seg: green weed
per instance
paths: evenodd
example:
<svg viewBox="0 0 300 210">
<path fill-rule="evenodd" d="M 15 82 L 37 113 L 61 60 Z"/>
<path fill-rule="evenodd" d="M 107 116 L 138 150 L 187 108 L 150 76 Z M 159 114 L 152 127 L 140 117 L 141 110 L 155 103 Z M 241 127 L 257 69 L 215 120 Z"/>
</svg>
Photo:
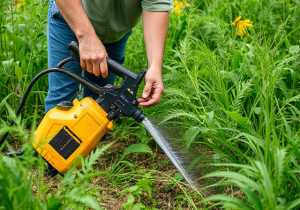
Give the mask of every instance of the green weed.
<svg viewBox="0 0 300 210">
<path fill-rule="evenodd" d="M 285 14 L 286 9 L 285 5 L 286 1 L 249 1 L 242 2 L 234 1 L 213 1 L 209 3 L 205 1 L 199 6 L 204 10 L 200 12 L 197 7 L 191 9 L 187 19 L 187 25 L 184 37 L 172 60 L 169 60 L 169 73 L 165 76 L 167 99 L 164 105 L 165 109 L 172 106 L 177 108 L 171 110 L 163 122 L 176 119 L 185 123 L 187 128 L 183 138 L 187 146 L 202 144 L 207 144 L 217 151 L 222 155 L 222 160 L 232 164 L 222 164 L 230 171 L 215 172 L 204 177 L 225 177 L 218 185 L 235 185 L 242 191 L 245 197 L 238 198 L 221 195 L 215 195 L 206 199 L 206 201 L 221 201 L 212 206 L 220 205 L 226 208 L 259 209 L 293 209 L 299 206 L 298 195 L 298 187 L 299 179 L 296 171 L 298 167 L 299 123 L 299 92 L 298 88 L 299 74 L 299 43 L 295 38 L 298 32 L 289 19 L 298 18 L 298 14 L 293 13 L 294 17 Z M 234 33 L 235 29 L 230 25 L 233 19 L 239 15 L 238 11 L 244 12 L 254 25 L 254 29 L 248 39 L 237 37 Z M 213 20 L 203 19 L 204 13 L 213 16 Z M 250 9 L 257 12 L 249 14 Z M 282 12 L 276 14 L 282 8 Z"/>
<path fill-rule="evenodd" d="M 158 118 L 164 117 L 163 123 L 167 122 L 178 127 L 178 132 L 183 132 L 182 140 L 187 147 L 198 147 L 204 144 L 209 146 L 215 150 L 215 171 L 203 178 L 220 177 L 221 181 L 211 186 L 230 186 L 224 195 L 214 195 L 202 201 L 212 208 L 219 206 L 229 209 L 299 209 L 299 127 L 300 116 L 299 69 L 299 38 L 300 2 L 296 0 L 223 0 L 195 0 L 181 10 L 180 16 L 171 12 L 163 73 L 164 77 L 165 93 L 161 105 L 145 110 L 147 116 Z M 21 208 L 51 209 L 67 207 L 75 208 L 81 205 L 97 208 L 92 197 L 84 194 L 88 189 L 88 183 L 91 178 L 100 174 L 108 180 L 111 186 L 127 185 L 122 193 L 129 196 L 123 209 L 152 209 L 147 204 L 152 203 L 154 207 L 158 205 L 153 197 L 153 182 L 162 178 L 151 174 L 145 177 L 145 170 L 139 170 L 135 163 L 126 159 L 140 152 L 152 153 L 146 144 L 153 141 L 143 126 L 136 124 L 133 120 L 119 119 L 113 137 L 125 140 L 133 136 L 145 143 L 128 147 L 121 156 L 114 160 L 112 167 L 101 173 L 91 168 L 96 158 L 102 154 L 101 149 L 91 155 L 90 159 L 82 160 L 83 167 L 81 171 L 71 170 L 63 180 L 60 188 L 52 195 L 45 195 L 50 185 L 44 185 L 42 181 L 44 167 L 41 158 L 32 158 L 32 148 L 23 146 L 27 154 L 23 161 L 0 156 L 0 189 L 0 198 L 8 200 L 0 204 L 9 209 L 19 203 Z M 0 115 L 3 122 L 1 134 L 7 131 L 14 132 L 25 143 L 31 137 L 24 129 L 32 125 L 32 113 L 36 113 L 35 119 L 39 120 L 42 116 L 47 87 L 45 78 L 38 82 L 29 97 L 23 116 L 23 121 L 13 115 L 11 109 L 6 109 L 5 104 L 9 104 L 14 111 L 30 80 L 40 71 L 47 67 L 46 48 L 46 28 L 47 2 L 36 0 L 28 1 L 17 10 L 17 2 L 5 0 L 0 2 Z M 147 67 L 142 31 L 142 24 L 138 24 L 130 38 L 127 48 L 125 66 L 137 72 Z M 197 208 L 191 196 L 178 179 L 168 176 L 165 190 L 172 191 L 178 186 L 184 194 L 175 197 L 179 209 L 186 206 L 190 209 Z M 236 28 L 231 24 L 238 15 L 250 20 L 254 27 L 249 30 L 249 35 L 241 37 L 236 35 Z M 10 115 L 16 123 L 15 127 L 9 128 L 5 122 L 9 119 Z M 143 193 L 148 193 L 147 202 L 143 203 L 140 199 Z M 25 168 L 37 168 L 39 176 L 35 177 L 33 172 Z M 157 167 L 164 168 L 166 162 L 162 162 Z M 76 198 L 75 194 L 81 194 L 83 200 Z M 36 189 L 32 191 L 32 185 L 36 185 Z"/>
<path fill-rule="evenodd" d="M 7 114 L 4 104 L 8 103 L 15 110 L 17 107 L 23 94 L 32 78 L 39 72 L 47 68 L 46 30 L 47 10 L 48 2 L 37 0 L 27 1 L 23 3 L 21 9 L 18 9 L 18 2 L 13 0 L 5 0 L 0 3 L 0 73 L 0 84 L 1 88 L 0 99 L 0 111 L 1 119 L 6 119 Z M 42 116 L 44 103 L 46 95 L 46 89 L 45 89 L 47 80 L 44 78 L 37 82 L 28 98 L 27 104 L 28 102 L 32 106 L 25 106 L 25 118 L 30 117 L 35 107 L 38 107 L 38 117 Z"/>
</svg>

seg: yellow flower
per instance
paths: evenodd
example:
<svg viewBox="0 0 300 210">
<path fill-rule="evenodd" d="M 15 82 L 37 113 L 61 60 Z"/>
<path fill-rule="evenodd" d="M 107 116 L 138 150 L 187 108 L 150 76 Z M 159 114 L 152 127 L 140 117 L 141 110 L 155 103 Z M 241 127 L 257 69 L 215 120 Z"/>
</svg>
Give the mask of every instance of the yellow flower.
<svg viewBox="0 0 300 210">
<path fill-rule="evenodd" d="M 241 20 L 241 16 L 240 16 L 236 18 L 232 24 L 232 25 L 236 26 L 236 23 Z"/>
<path fill-rule="evenodd" d="M 181 9 L 182 7 L 186 6 L 188 7 L 189 5 L 186 0 L 182 0 L 180 3 L 178 0 L 174 0 L 174 5 L 176 6 L 172 9 L 172 13 L 173 12 L 178 15 L 180 15 Z"/>
<path fill-rule="evenodd" d="M 23 8 L 26 4 L 26 0 L 15 0 L 19 3 L 16 4 L 16 10 L 19 11 L 23 9 Z"/>
<path fill-rule="evenodd" d="M 189 2 L 188 4 L 186 0 L 182 0 L 182 2 L 185 4 L 183 5 L 189 7 L 190 6 Z"/>
<path fill-rule="evenodd" d="M 237 26 L 237 35 L 239 36 L 243 36 L 246 32 L 247 34 L 247 27 L 253 27 L 253 25 L 249 22 L 251 21 L 247 19 L 245 20 L 241 20 L 242 17 L 240 16 L 236 18 L 232 24 L 232 25 Z"/>
<path fill-rule="evenodd" d="M 23 5 L 18 3 L 17 4 L 16 10 L 19 11 L 22 9 Z"/>
</svg>

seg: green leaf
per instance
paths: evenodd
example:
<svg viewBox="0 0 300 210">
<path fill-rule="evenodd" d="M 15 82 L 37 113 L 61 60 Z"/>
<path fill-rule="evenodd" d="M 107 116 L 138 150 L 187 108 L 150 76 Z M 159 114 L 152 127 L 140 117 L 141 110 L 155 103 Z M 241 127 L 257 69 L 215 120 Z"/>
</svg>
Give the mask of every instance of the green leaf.
<svg viewBox="0 0 300 210">
<path fill-rule="evenodd" d="M 298 54 L 300 49 L 299 50 L 299 45 L 294 45 L 296 46 L 292 46 L 289 48 L 289 52 L 292 54 Z"/>
<path fill-rule="evenodd" d="M 135 167 L 136 166 L 128 161 L 122 160 L 118 162 L 119 163 L 115 165 L 120 165 L 121 163 L 124 164 L 128 165 L 132 171 L 133 171 Z"/>
<path fill-rule="evenodd" d="M 179 173 L 175 174 L 175 176 L 173 178 L 178 181 L 183 181 L 184 179 L 184 177 Z"/>
<path fill-rule="evenodd" d="M 8 25 L 4 25 L 4 26 L 7 30 L 9 32 L 12 34 L 14 33 L 13 27 L 12 26 L 7 24 Z"/>
<path fill-rule="evenodd" d="M 274 178 L 273 182 L 274 181 L 278 182 L 274 185 L 278 188 L 279 192 L 282 187 L 283 178 L 285 170 L 283 169 L 287 166 L 285 166 L 286 156 L 286 150 L 284 149 L 278 149 L 274 155 L 274 176 L 273 174 Z"/>
<path fill-rule="evenodd" d="M 242 133 L 239 133 L 236 137 L 235 135 L 234 139 L 240 139 L 240 141 L 244 142 L 252 146 L 251 147 L 251 148 L 255 148 L 253 147 L 253 143 L 254 143 L 262 147 L 265 145 L 265 141 L 256 137 L 252 135 L 250 135 L 246 133 L 240 132 Z M 240 138 L 240 137 L 244 137 L 249 141 L 246 141 Z"/>
<path fill-rule="evenodd" d="M 133 206 L 135 199 L 133 196 L 134 195 L 130 195 L 128 198 L 126 203 L 124 204 L 123 209 L 127 210 L 131 210 Z"/>
<path fill-rule="evenodd" d="M 189 165 L 186 170 L 188 173 L 192 171 L 192 170 L 198 163 L 203 157 L 203 155 L 200 155 L 192 161 Z"/>
<path fill-rule="evenodd" d="M 254 108 L 253 109 L 254 113 L 256 114 L 260 114 L 261 110 L 261 107 L 256 107 Z"/>
<path fill-rule="evenodd" d="M 248 201 L 254 205 L 255 206 L 255 210 L 263 210 L 263 205 L 260 199 L 262 199 L 254 193 L 252 188 L 247 186 L 247 185 L 239 181 L 230 179 L 232 180 L 227 181 L 229 182 L 227 183 L 232 183 L 232 185 L 238 186 L 247 196 L 248 197 Z"/>
<path fill-rule="evenodd" d="M 97 210 L 101 210 L 101 209 L 98 202 L 95 198 L 88 194 L 84 194 L 86 195 L 81 195 L 77 196 L 76 200 L 80 202 L 86 206 Z"/>
<path fill-rule="evenodd" d="M 256 190 L 259 191 L 261 191 L 262 187 L 257 183 L 251 179 L 243 175 L 236 172 L 226 171 L 219 171 L 221 172 L 216 171 L 218 172 L 213 172 L 202 177 L 224 177 L 239 181 L 252 187 Z"/>
<path fill-rule="evenodd" d="M 240 50 L 236 50 L 233 56 L 233 69 L 238 69 L 240 65 L 240 64 L 242 61 L 242 54 Z"/>
<path fill-rule="evenodd" d="M 22 69 L 21 69 L 17 63 L 14 64 L 15 70 L 15 74 L 18 80 L 20 81 L 22 79 L 23 75 Z"/>
<path fill-rule="evenodd" d="M 21 166 L 18 166 L 18 164 L 15 159 L 4 156 L 2 156 L 3 165 L 6 169 L 7 170 L 10 172 L 11 179 L 15 182 L 19 182 L 22 177 L 21 175 L 22 175 L 20 170 L 17 169 Z"/>
<path fill-rule="evenodd" d="M 9 75 L 10 75 L 11 71 L 12 73 L 13 67 L 14 59 L 13 59 L 6 61 L 2 61 L 2 64 L 5 72 Z"/>
<path fill-rule="evenodd" d="M 141 210 L 145 208 L 145 205 L 141 203 L 139 203 L 135 204 L 132 208 L 132 210 Z"/>
<path fill-rule="evenodd" d="M 273 183 L 272 176 L 269 172 L 265 164 L 261 162 L 257 161 L 255 161 L 256 168 L 258 169 L 261 182 L 261 186 L 262 186 L 264 192 L 263 197 L 269 201 L 270 203 L 270 201 L 274 203 L 278 200 L 277 199 L 275 195 Z M 257 189 L 259 188 L 253 187 Z M 260 190 L 261 192 L 263 191 L 261 190 Z"/>
<path fill-rule="evenodd" d="M 1 112 L 2 108 L 6 103 L 10 96 L 13 96 L 14 92 L 13 92 L 9 94 L 4 98 L 3 98 L 0 104 L 0 110 Z"/>
<path fill-rule="evenodd" d="M 74 171 L 76 168 L 76 162 L 78 161 L 75 161 L 75 162 L 67 171 L 64 175 L 64 177 L 62 183 L 65 185 L 73 183 L 75 177 L 72 175 Z"/>
<path fill-rule="evenodd" d="M 286 208 L 286 210 L 299 209 L 300 205 L 300 198 L 299 198 L 295 200 L 289 203 L 289 204 Z"/>
<path fill-rule="evenodd" d="M 63 196 L 61 196 L 57 198 L 55 198 L 55 195 L 50 195 L 49 199 L 48 197 L 47 206 L 47 210 L 55 210 L 60 209 L 61 205 L 62 206 Z"/>
<path fill-rule="evenodd" d="M 152 196 L 152 190 L 149 184 L 150 182 L 151 184 L 151 181 L 146 179 L 141 179 L 143 180 L 139 180 L 137 184 L 142 187 L 147 191 L 150 196 L 151 198 Z"/>
<path fill-rule="evenodd" d="M 230 116 L 233 120 L 238 122 L 238 123 L 242 125 L 242 126 L 245 130 L 249 130 L 249 127 L 247 123 L 247 118 L 242 116 L 241 114 L 236 111 L 233 112 L 225 110 L 226 109 L 222 109 L 226 114 Z"/>
<path fill-rule="evenodd" d="M 96 164 L 98 159 L 99 159 L 99 158 L 110 146 L 116 142 L 117 141 L 114 141 L 110 143 L 103 146 L 104 147 L 99 148 L 94 151 L 91 152 L 88 158 L 85 159 L 85 164 L 87 169 L 86 172 L 88 172 L 92 169 L 92 165 Z"/>
<path fill-rule="evenodd" d="M 209 118 L 209 121 L 212 122 L 214 115 L 214 111 L 210 111 L 212 112 L 208 112 L 207 114 Z"/>
<path fill-rule="evenodd" d="M 159 125 L 164 123 L 169 120 L 176 118 L 181 118 L 185 117 L 189 119 L 195 120 L 199 122 L 200 122 L 200 121 L 196 115 L 191 112 L 187 112 L 180 110 L 173 110 L 174 114 L 170 114 L 166 116 L 164 120 L 159 123 Z"/>
<path fill-rule="evenodd" d="M 233 198 L 228 196 L 217 194 L 219 195 L 214 195 L 204 199 L 204 201 L 222 201 L 220 202 L 225 206 L 230 208 L 224 208 L 227 209 L 235 209 L 237 208 L 245 210 L 252 210 L 252 209 L 247 203 L 243 202 L 240 200 L 236 198 Z M 226 205 L 223 204 L 228 204 Z"/>
<path fill-rule="evenodd" d="M 122 157 L 123 158 L 127 155 L 133 153 L 148 153 L 153 154 L 152 150 L 148 145 L 140 143 L 141 144 L 133 144 L 129 146 L 125 149 L 123 154 Z"/>
<path fill-rule="evenodd" d="M 132 187 L 126 188 L 119 192 L 118 195 L 122 195 L 126 193 L 130 193 L 134 192 L 138 190 L 138 186 L 134 186 Z"/>
<path fill-rule="evenodd" d="M 194 127 L 190 127 L 185 133 L 184 137 L 186 144 L 187 148 L 189 147 L 194 140 L 197 135 L 201 132 L 202 133 L 206 133 L 210 130 L 205 127 L 201 127 L 195 126 Z"/>
<path fill-rule="evenodd" d="M 249 48 L 249 52 L 245 55 L 248 55 L 250 57 L 254 57 L 255 50 L 254 46 L 250 45 L 251 44 L 247 44 L 245 45 Z"/>
</svg>

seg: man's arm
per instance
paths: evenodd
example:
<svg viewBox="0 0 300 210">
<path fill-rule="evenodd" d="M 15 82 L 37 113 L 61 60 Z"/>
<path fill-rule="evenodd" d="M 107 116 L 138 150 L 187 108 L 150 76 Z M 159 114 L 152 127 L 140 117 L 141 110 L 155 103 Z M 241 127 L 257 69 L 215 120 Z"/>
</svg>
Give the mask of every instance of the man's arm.
<svg viewBox="0 0 300 210">
<path fill-rule="evenodd" d="M 165 41 L 167 34 L 168 28 L 168 24 L 169 12 L 150 12 L 143 10 L 143 26 L 146 49 L 148 61 L 148 69 L 147 73 L 145 77 L 145 87 L 143 91 L 143 98 L 138 99 L 141 106 L 147 107 L 155 105 L 159 103 L 164 90 L 162 79 L 163 53 L 164 54 Z"/>
<path fill-rule="evenodd" d="M 81 61 L 80 60 L 81 67 L 89 72 L 94 74 L 97 76 L 101 75 L 105 78 L 108 74 L 108 70 L 106 60 L 106 51 L 104 46 L 98 37 L 83 8 L 80 0 L 56 0 L 56 3 L 62 15 L 72 30 L 75 34 L 79 42 L 80 57 Z"/>
</svg>

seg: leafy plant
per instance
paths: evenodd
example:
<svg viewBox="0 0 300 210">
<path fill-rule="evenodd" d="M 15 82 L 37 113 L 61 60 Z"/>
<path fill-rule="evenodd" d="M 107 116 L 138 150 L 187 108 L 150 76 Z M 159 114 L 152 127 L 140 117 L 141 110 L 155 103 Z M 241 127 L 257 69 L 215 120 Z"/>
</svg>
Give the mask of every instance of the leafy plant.
<svg viewBox="0 0 300 210">
<path fill-rule="evenodd" d="M 224 165 L 240 169 L 236 172 L 232 171 L 226 171 L 214 172 L 205 176 L 206 177 L 213 177 L 215 176 L 228 178 L 223 181 L 215 185 L 222 185 L 220 186 L 232 185 L 238 187 L 246 199 L 241 201 L 237 198 L 223 195 L 214 195 L 205 199 L 204 201 L 218 201 L 213 206 L 221 205 L 227 208 L 259 209 L 297 209 L 300 205 L 300 199 L 297 190 L 299 187 L 299 181 L 297 177 L 298 170 L 293 170 L 291 166 L 292 165 L 293 153 L 292 151 L 288 152 L 284 149 L 280 149 L 275 152 L 275 158 L 273 164 L 274 169 L 271 173 L 267 168 L 266 164 L 259 161 L 251 161 L 251 165 L 233 164 L 218 164 L 224 166 Z"/>
<path fill-rule="evenodd" d="M 151 184 L 152 180 L 146 179 L 142 179 L 137 182 L 137 185 L 132 187 L 126 188 L 120 192 L 119 193 L 120 197 L 122 194 L 129 193 L 130 193 L 128 198 L 127 201 L 123 207 L 123 209 L 134 209 L 138 210 L 139 209 L 152 210 L 157 209 L 154 207 L 147 207 L 143 204 L 139 202 L 135 203 L 135 197 L 137 197 L 140 202 L 140 197 L 143 193 L 143 190 L 146 190 L 151 198 L 152 194 Z"/>
<path fill-rule="evenodd" d="M 100 209 L 99 205 L 96 199 L 88 193 L 91 178 L 99 175 L 99 171 L 95 170 L 93 167 L 97 160 L 114 142 L 112 142 L 90 154 L 88 158 L 80 158 L 81 166 L 82 166 L 80 170 L 76 169 L 76 163 L 67 172 L 63 177 L 62 184 L 53 195 L 47 195 L 50 186 L 44 184 L 44 177 L 45 163 L 41 156 L 35 157 L 33 146 L 26 144 L 23 145 L 24 154 L 21 159 L 17 157 L 11 158 L 4 156 L 0 152 L 0 184 L 1 182 L 0 191 L 0 208 L 9 209 L 14 209 L 18 208 L 25 209 L 61 209 L 79 207 L 83 205 L 95 209 Z M 15 126 L 11 127 L 3 123 L 0 129 L 0 135 L 1 135 L 8 131 L 13 132 L 19 136 L 24 142 L 28 141 L 28 137 L 30 136 L 24 129 L 25 124 L 22 121 L 20 117 L 16 117 L 13 111 L 8 107 L 11 118 L 15 123 Z M 33 120 L 36 122 L 36 113 Z M 36 186 L 34 191 L 31 186 Z M 8 146 L 9 150 L 12 150 L 9 144 Z"/>
<path fill-rule="evenodd" d="M 282 23 L 275 21 L 278 25 L 278 29 L 272 28 L 257 30 L 255 24 L 263 24 L 253 17 L 254 29 L 247 39 L 236 37 L 231 28 L 227 13 L 216 8 L 225 8 L 230 5 L 229 11 L 238 15 L 234 6 L 243 8 L 263 6 L 256 12 L 260 15 L 266 12 L 272 13 L 282 5 L 282 1 L 263 1 L 257 4 L 253 1 L 246 1 L 242 4 L 214 1 L 205 4 L 203 11 L 222 17 L 214 20 L 201 19 L 203 14 L 199 14 L 196 9 L 191 9 L 187 21 L 186 34 L 174 56 L 169 62 L 168 73 L 165 77 L 167 99 L 163 106 L 169 113 L 161 123 L 178 120 L 186 125 L 186 129 L 183 140 L 187 147 L 202 144 L 208 145 L 222 155 L 221 160 L 231 163 L 220 165 L 225 171 L 213 173 L 204 177 L 226 177 L 225 181 L 217 185 L 236 185 L 246 197 L 227 197 L 223 195 L 215 195 L 205 201 L 222 200 L 213 206 L 220 205 L 226 208 L 240 208 L 261 209 L 275 209 L 296 208 L 298 204 L 298 193 L 294 191 L 298 186 L 297 164 L 298 154 L 299 108 L 299 93 L 298 89 L 299 69 L 296 64 L 299 60 L 298 42 L 293 46 L 289 44 L 287 51 L 283 42 L 296 43 L 289 33 L 294 33 L 293 29 L 288 29 L 291 24 L 289 16 Z M 273 192 L 271 200 L 265 192 Z M 289 187 L 285 188 L 284 182 L 289 182 Z M 264 27 L 269 24 L 269 20 L 263 23 Z M 170 110 L 166 109 L 172 106 L 177 108 Z M 215 33 L 204 33 L 208 30 Z M 269 6 L 270 10 L 264 10 Z M 260 38 L 263 33 L 264 37 Z"/>
<path fill-rule="evenodd" d="M 22 9 L 20 9 L 20 3 L 13 0 L 11 1 L 5 0 L 0 2 L 0 52 L 0 82 L 1 90 L 0 97 L 0 111 L 1 119 L 6 120 L 7 113 L 4 104 L 7 103 L 14 109 L 16 109 L 31 79 L 40 71 L 47 68 L 46 32 L 47 10 L 48 1 L 33 0 L 22 4 Z M 25 106 L 25 118 L 30 117 L 29 113 L 33 113 L 35 107 L 38 107 L 38 113 L 43 113 L 43 107 L 46 95 L 47 80 L 44 78 L 37 82 L 28 98 L 27 103 L 32 104 L 31 106 Z M 29 121 L 25 123 L 30 125 Z"/>
</svg>

